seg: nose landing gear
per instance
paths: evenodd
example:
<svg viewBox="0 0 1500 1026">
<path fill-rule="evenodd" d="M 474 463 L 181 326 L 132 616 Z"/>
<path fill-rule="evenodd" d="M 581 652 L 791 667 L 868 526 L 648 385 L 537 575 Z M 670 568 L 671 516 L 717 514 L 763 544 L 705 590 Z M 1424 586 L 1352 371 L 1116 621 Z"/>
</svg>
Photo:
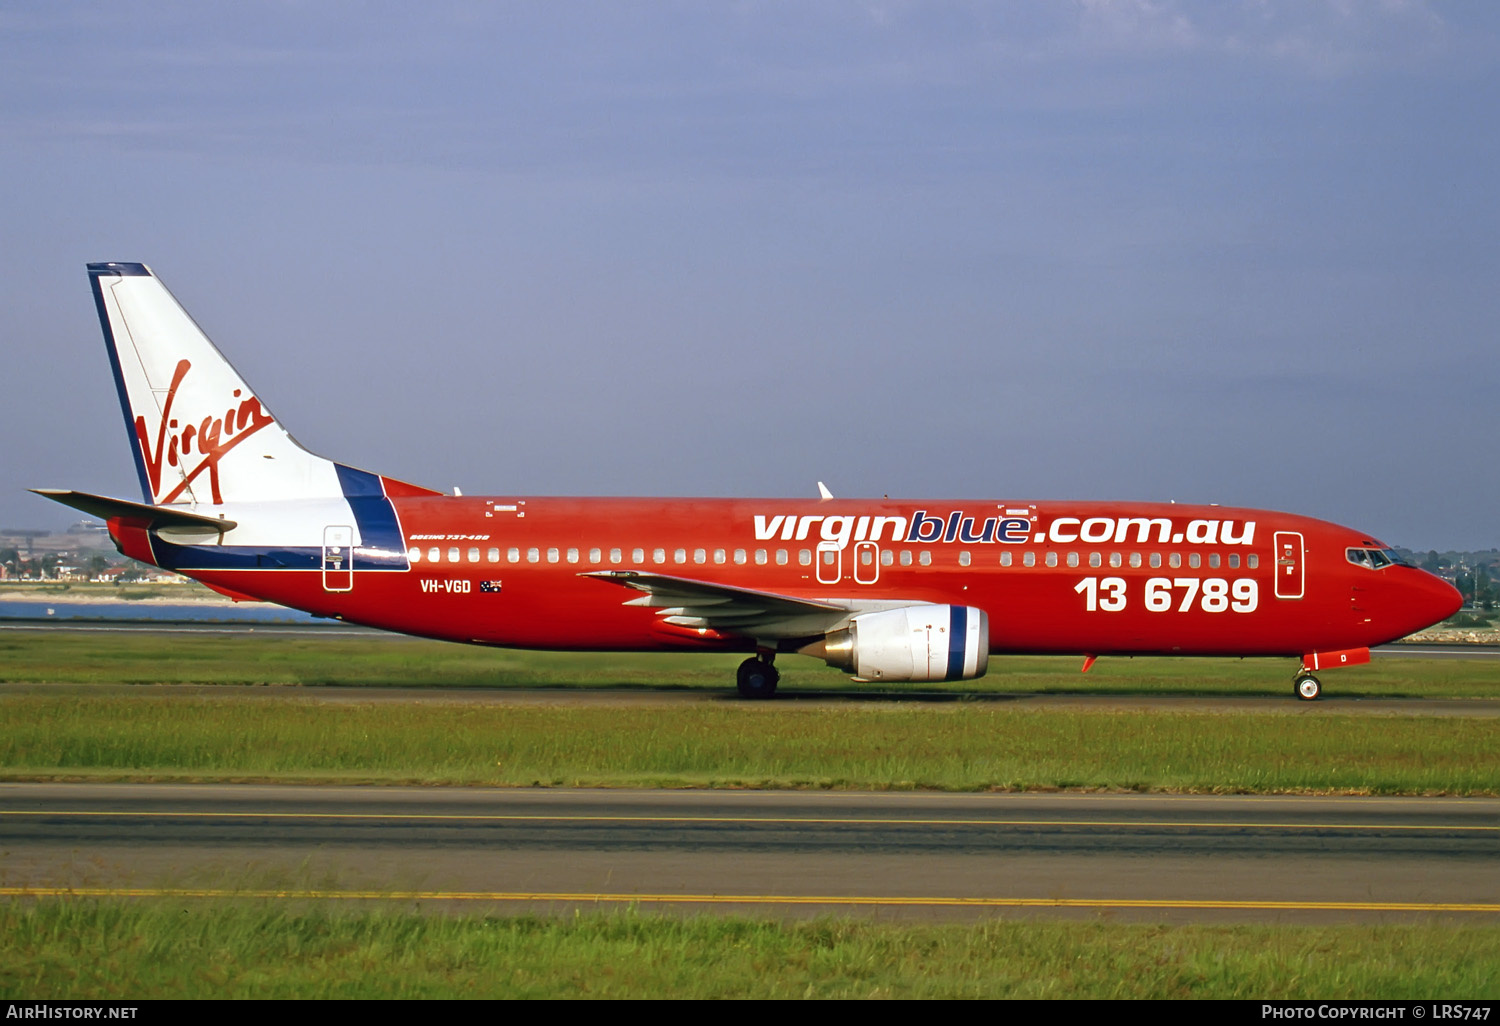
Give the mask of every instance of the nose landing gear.
<svg viewBox="0 0 1500 1026">
<path fill-rule="evenodd" d="M 1317 700 L 1321 694 L 1321 684 L 1317 677 L 1308 672 L 1302 671 L 1296 677 L 1294 683 L 1294 692 L 1299 699 L 1306 701 Z"/>
</svg>

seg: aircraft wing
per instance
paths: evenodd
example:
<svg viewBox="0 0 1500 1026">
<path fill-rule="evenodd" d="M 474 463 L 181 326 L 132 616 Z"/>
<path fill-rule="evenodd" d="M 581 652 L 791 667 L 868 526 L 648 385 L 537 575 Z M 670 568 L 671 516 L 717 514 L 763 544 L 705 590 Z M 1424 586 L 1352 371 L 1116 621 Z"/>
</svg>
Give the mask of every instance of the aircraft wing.
<svg viewBox="0 0 1500 1026">
<path fill-rule="evenodd" d="M 580 575 L 629 588 L 644 593 L 624 604 L 656 608 L 666 623 L 689 628 L 703 628 L 758 637 L 795 637 L 823 633 L 845 620 L 855 611 L 849 605 L 788 596 L 690 579 L 639 571 L 596 571 Z"/>
</svg>

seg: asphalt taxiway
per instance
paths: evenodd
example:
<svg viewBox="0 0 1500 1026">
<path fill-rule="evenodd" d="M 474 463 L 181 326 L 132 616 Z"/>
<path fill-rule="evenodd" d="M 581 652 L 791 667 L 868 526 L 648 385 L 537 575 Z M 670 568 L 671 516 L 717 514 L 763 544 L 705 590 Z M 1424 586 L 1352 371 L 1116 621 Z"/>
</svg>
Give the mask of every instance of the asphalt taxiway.
<svg viewBox="0 0 1500 1026">
<path fill-rule="evenodd" d="M 623 906 L 760 915 L 855 914 L 885 918 L 1088 917 L 1159 921 L 1388 921 L 1437 918 L 1457 922 L 1500 922 L 1500 799 L 594 790 L 0 783 L 0 895 L 166 895 L 185 902 L 236 895 L 303 901 L 391 901 L 428 910 L 544 911 Z"/>
</svg>

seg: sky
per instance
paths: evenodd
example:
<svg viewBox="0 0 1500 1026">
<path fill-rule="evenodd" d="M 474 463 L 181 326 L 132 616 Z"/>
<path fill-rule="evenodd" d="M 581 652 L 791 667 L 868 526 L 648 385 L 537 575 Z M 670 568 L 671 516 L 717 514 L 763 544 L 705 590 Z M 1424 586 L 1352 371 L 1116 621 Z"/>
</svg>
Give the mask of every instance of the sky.
<svg viewBox="0 0 1500 1026">
<path fill-rule="evenodd" d="M 1176 500 L 1288 510 L 1339 522 L 1416 550 L 1500 547 L 1500 5 L 1392 0 L 588 3 L 27 3 L 4 0 L 0 27 L 0 527 L 62 528 L 77 517 L 24 489 L 61 486 L 137 499 L 138 488 L 83 264 L 93 260 L 149 263 L 294 436 L 320 455 L 427 486 L 476 494 L 815 496 L 819 479 L 841 497 Z"/>
</svg>

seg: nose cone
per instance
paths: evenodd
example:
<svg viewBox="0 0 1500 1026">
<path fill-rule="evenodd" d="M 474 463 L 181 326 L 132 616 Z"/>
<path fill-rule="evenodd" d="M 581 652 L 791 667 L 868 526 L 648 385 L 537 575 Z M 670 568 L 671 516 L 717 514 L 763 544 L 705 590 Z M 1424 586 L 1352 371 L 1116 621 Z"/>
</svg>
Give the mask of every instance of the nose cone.
<svg viewBox="0 0 1500 1026">
<path fill-rule="evenodd" d="M 1416 568 L 1402 567 L 1401 587 L 1399 591 L 1397 618 L 1404 628 L 1403 635 L 1419 631 L 1451 616 L 1462 607 L 1462 598 L 1457 589 L 1437 576 Z"/>
</svg>

